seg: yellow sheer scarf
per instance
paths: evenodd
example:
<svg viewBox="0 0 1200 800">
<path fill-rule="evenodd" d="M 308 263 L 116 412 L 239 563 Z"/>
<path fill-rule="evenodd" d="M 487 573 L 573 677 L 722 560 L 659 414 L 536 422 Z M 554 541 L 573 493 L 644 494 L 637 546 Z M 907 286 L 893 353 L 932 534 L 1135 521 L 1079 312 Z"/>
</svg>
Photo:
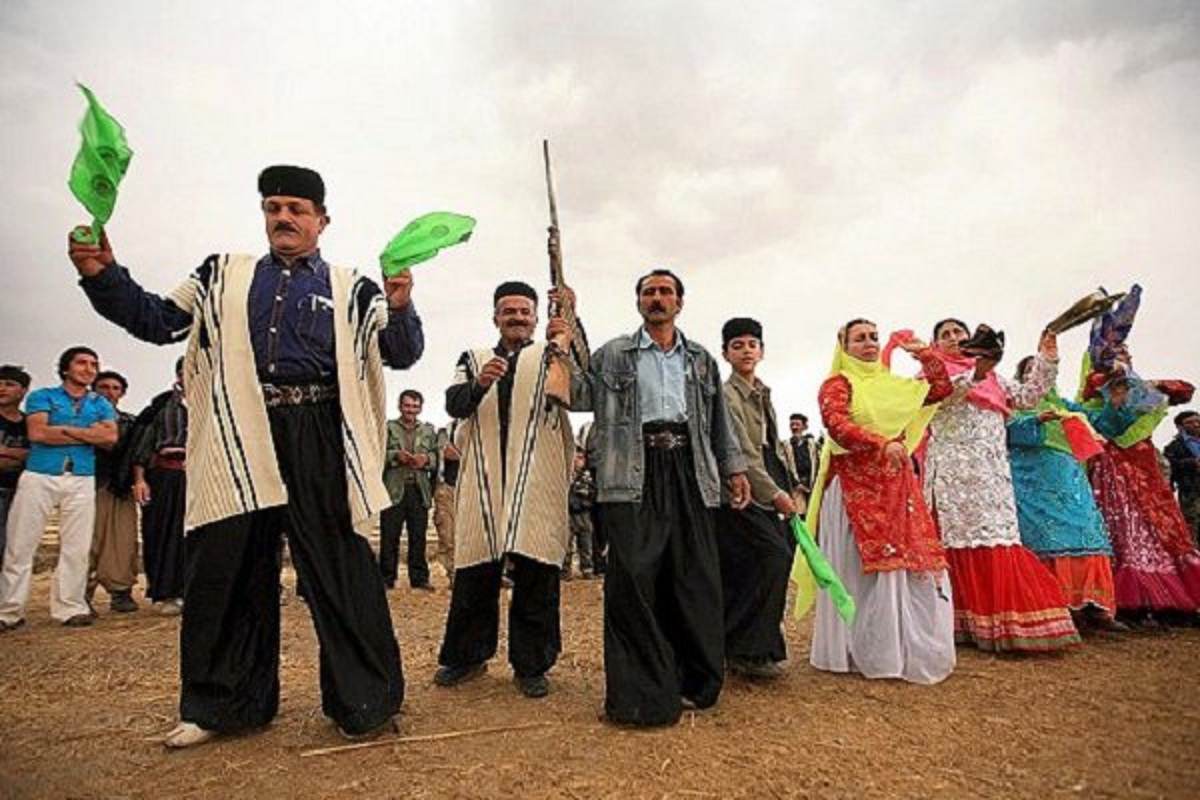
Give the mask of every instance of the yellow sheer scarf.
<svg viewBox="0 0 1200 800">
<path fill-rule="evenodd" d="M 896 376 L 880 361 L 866 362 L 849 355 L 839 342 L 836 347 L 829 377 L 841 375 L 851 384 L 851 417 L 854 423 L 890 440 L 903 434 L 903 441 L 910 454 L 919 446 L 937 406 L 924 406 L 930 387 L 926 381 Z M 820 459 L 820 464 L 807 511 L 806 526 L 815 537 L 823 493 L 832 455 L 849 452 L 827 435 Z M 798 619 L 803 617 L 814 604 L 818 586 L 807 560 L 798 552 L 793 564 L 791 577 L 796 585 L 796 597 L 793 614 Z"/>
<path fill-rule="evenodd" d="M 903 434 L 903 441 L 910 454 L 919 446 L 937 407 L 923 405 L 930 388 L 926 381 L 894 375 L 881 361 L 866 362 L 849 355 L 839 342 L 836 346 L 829 377 L 841 375 L 851 384 L 851 417 L 854 423 L 890 440 Z M 846 449 L 827 435 L 821 455 L 819 470 L 807 511 L 806 523 L 810 531 L 816 533 L 821 498 L 831 455 L 846 453 Z"/>
</svg>

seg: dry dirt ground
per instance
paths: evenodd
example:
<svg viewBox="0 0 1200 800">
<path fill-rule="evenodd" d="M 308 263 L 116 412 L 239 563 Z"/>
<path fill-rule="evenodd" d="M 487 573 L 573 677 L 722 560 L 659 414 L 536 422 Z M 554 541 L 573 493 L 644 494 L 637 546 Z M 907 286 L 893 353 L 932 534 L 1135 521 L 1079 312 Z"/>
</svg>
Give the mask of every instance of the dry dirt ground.
<svg viewBox="0 0 1200 800">
<path fill-rule="evenodd" d="M 38 574 L 26 628 L 0 637 L 0 797 L 105 798 L 444 797 L 496 798 L 899 797 L 1200 797 L 1200 629 L 1091 640 L 1083 649 L 1058 657 L 998 657 L 960 649 L 958 671 L 940 686 L 924 687 L 819 673 L 806 666 L 811 623 L 786 622 L 791 661 L 785 678 L 768 686 L 731 678 L 715 710 L 686 714 L 677 727 L 646 731 L 619 729 L 602 722 L 601 582 L 564 583 L 563 614 L 564 650 L 547 699 L 535 702 L 517 696 L 502 651 L 484 677 L 451 690 L 431 684 L 448 595 L 444 582 L 433 595 L 398 589 L 390 597 L 408 682 L 402 737 L 484 730 L 469 736 L 411 741 L 328 755 L 307 752 L 345 743 L 319 711 L 314 634 L 304 604 L 294 599 L 284 608 L 283 695 L 280 715 L 267 730 L 180 752 L 166 752 L 157 740 L 175 719 L 178 621 L 143 610 L 126 616 L 106 613 L 90 629 L 65 629 L 47 617 L 48 575 Z"/>
</svg>

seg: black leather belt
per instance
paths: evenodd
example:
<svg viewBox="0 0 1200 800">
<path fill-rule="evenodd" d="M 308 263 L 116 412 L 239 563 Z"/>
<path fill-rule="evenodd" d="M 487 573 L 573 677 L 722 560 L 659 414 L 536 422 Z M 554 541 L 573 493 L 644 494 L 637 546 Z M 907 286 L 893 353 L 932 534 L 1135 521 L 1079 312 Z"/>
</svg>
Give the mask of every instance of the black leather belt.
<svg viewBox="0 0 1200 800">
<path fill-rule="evenodd" d="M 279 385 L 263 383 L 262 387 L 266 408 L 275 408 L 285 406 L 309 405 L 334 401 L 338 399 L 338 390 L 336 385 L 319 384 Z"/>
</svg>

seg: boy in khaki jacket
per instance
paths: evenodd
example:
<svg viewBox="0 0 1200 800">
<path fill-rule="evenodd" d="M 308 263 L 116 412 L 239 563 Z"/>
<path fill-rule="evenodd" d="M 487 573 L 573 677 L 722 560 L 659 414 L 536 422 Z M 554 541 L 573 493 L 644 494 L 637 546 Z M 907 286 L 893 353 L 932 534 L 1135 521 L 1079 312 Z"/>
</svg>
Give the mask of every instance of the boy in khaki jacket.
<svg viewBox="0 0 1200 800">
<path fill-rule="evenodd" d="M 788 486 L 787 469 L 779 457 L 776 418 L 769 390 L 754 374 L 763 357 L 762 326 L 751 318 L 735 318 L 726 322 L 722 330 L 722 353 L 734 372 L 722 385 L 734 432 L 746 463 L 753 502 L 743 510 L 736 510 L 724 502 L 718 513 L 718 544 L 721 566 L 725 617 L 726 669 L 752 679 L 770 679 L 782 674 L 778 664 L 786 659 L 786 648 L 781 629 L 794 545 L 782 515 L 789 516 L 797 511 Z"/>
</svg>

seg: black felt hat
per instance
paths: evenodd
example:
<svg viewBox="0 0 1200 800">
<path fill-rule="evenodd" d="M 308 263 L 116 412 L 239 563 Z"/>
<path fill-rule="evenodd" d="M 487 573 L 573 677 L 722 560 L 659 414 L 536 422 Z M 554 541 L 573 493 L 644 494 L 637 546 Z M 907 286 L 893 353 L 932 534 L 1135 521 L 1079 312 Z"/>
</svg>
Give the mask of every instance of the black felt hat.
<svg viewBox="0 0 1200 800">
<path fill-rule="evenodd" d="M 497 304 L 502 297 L 513 296 L 518 296 L 525 297 L 533 301 L 536 306 L 538 300 L 538 296 L 536 291 L 532 286 L 520 281 L 506 281 L 498 286 L 494 292 L 493 305 Z"/>
<path fill-rule="evenodd" d="M 265 169 L 259 174 L 258 187 L 261 197 L 280 196 L 298 197 L 311 200 L 317 206 L 324 206 L 325 188 L 322 178 L 316 171 L 303 167 L 287 165 L 275 165 Z"/>
</svg>

